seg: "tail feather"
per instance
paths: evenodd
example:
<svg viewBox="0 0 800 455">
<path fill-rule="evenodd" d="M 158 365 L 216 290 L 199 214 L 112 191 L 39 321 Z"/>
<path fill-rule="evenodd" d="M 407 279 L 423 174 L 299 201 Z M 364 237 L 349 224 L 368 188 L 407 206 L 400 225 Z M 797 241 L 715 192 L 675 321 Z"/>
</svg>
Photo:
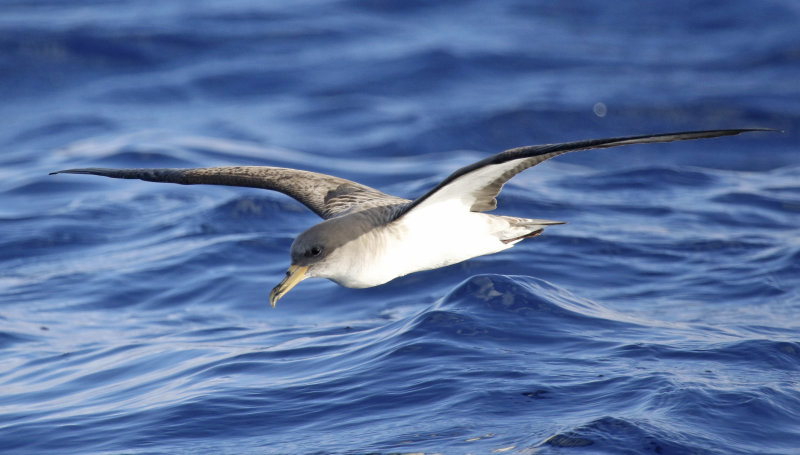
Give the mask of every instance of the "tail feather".
<svg viewBox="0 0 800 455">
<path fill-rule="evenodd" d="M 540 226 L 545 226 L 565 224 L 567 223 L 563 221 L 557 221 L 541 219 L 532 219 L 515 217 L 505 216 L 501 216 L 506 220 L 514 227 Z"/>
<path fill-rule="evenodd" d="M 509 229 L 504 232 L 501 241 L 506 244 L 519 242 L 524 239 L 534 237 L 540 235 L 546 226 L 565 224 L 567 222 L 539 219 L 533 219 L 513 217 L 506 216 L 502 216 L 510 225 Z"/>
</svg>

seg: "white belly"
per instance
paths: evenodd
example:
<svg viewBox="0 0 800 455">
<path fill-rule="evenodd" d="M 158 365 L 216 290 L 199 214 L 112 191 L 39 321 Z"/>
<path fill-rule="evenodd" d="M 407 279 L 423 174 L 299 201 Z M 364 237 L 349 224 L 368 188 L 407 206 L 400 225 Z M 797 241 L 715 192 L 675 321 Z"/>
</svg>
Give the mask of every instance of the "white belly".
<svg viewBox="0 0 800 455">
<path fill-rule="evenodd" d="M 508 228 L 508 223 L 502 219 L 485 214 L 465 211 L 462 206 L 440 204 L 419 213 L 412 212 L 393 223 L 375 230 L 337 249 L 342 256 L 339 273 L 329 278 L 346 287 L 366 287 L 375 286 L 410 273 L 442 267 L 463 261 L 477 256 L 494 253 L 512 247 L 499 239 L 499 233 Z"/>
</svg>

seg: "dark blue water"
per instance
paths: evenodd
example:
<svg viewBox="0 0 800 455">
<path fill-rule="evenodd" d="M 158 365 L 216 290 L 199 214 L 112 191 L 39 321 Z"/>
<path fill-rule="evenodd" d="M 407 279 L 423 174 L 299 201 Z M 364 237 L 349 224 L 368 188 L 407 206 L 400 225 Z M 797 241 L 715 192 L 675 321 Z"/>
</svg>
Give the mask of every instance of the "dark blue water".
<svg viewBox="0 0 800 455">
<path fill-rule="evenodd" d="M 0 453 L 293 453 L 800 454 L 800 5 L 795 0 L 638 2 L 456 1 L 99 1 L 7 0 L 0 2 L 0 428 Z M 67 175 L 47 176 L 48 171 L 76 167 L 185 167 L 227 165 L 280 165 L 332 173 L 413 199 L 458 167 L 504 149 L 529 144 L 677 130 L 771 126 L 787 132 L 585 152 L 560 157 L 516 177 L 503 191 L 499 213 L 569 221 L 508 251 L 435 271 L 419 273 L 368 290 L 350 290 L 322 280 L 306 280 L 270 310 L 267 295 L 288 267 L 290 241 L 318 218 L 287 196 L 254 189 L 171 185 Z"/>
</svg>

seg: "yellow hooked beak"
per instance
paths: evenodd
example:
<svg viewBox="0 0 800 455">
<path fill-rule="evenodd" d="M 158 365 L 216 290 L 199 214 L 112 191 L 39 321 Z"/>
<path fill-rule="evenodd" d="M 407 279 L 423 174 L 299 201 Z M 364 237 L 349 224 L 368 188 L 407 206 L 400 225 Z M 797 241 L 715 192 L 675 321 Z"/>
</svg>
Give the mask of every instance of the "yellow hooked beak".
<svg viewBox="0 0 800 455">
<path fill-rule="evenodd" d="M 284 279 L 274 288 L 272 290 L 270 294 L 270 303 L 273 308 L 275 307 L 278 300 L 302 280 L 307 278 L 306 273 L 308 266 L 303 266 L 291 265 L 288 270 Z"/>
</svg>

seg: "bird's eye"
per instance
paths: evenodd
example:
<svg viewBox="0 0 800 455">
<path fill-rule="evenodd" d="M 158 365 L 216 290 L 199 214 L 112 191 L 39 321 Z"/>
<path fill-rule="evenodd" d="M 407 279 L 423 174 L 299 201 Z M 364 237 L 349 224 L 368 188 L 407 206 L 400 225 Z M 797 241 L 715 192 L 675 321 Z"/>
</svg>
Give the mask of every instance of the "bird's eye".
<svg viewBox="0 0 800 455">
<path fill-rule="evenodd" d="M 319 246 L 314 246 L 305 252 L 307 257 L 315 256 L 319 256 L 322 252 L 322 248 Z"/>
</svg>

